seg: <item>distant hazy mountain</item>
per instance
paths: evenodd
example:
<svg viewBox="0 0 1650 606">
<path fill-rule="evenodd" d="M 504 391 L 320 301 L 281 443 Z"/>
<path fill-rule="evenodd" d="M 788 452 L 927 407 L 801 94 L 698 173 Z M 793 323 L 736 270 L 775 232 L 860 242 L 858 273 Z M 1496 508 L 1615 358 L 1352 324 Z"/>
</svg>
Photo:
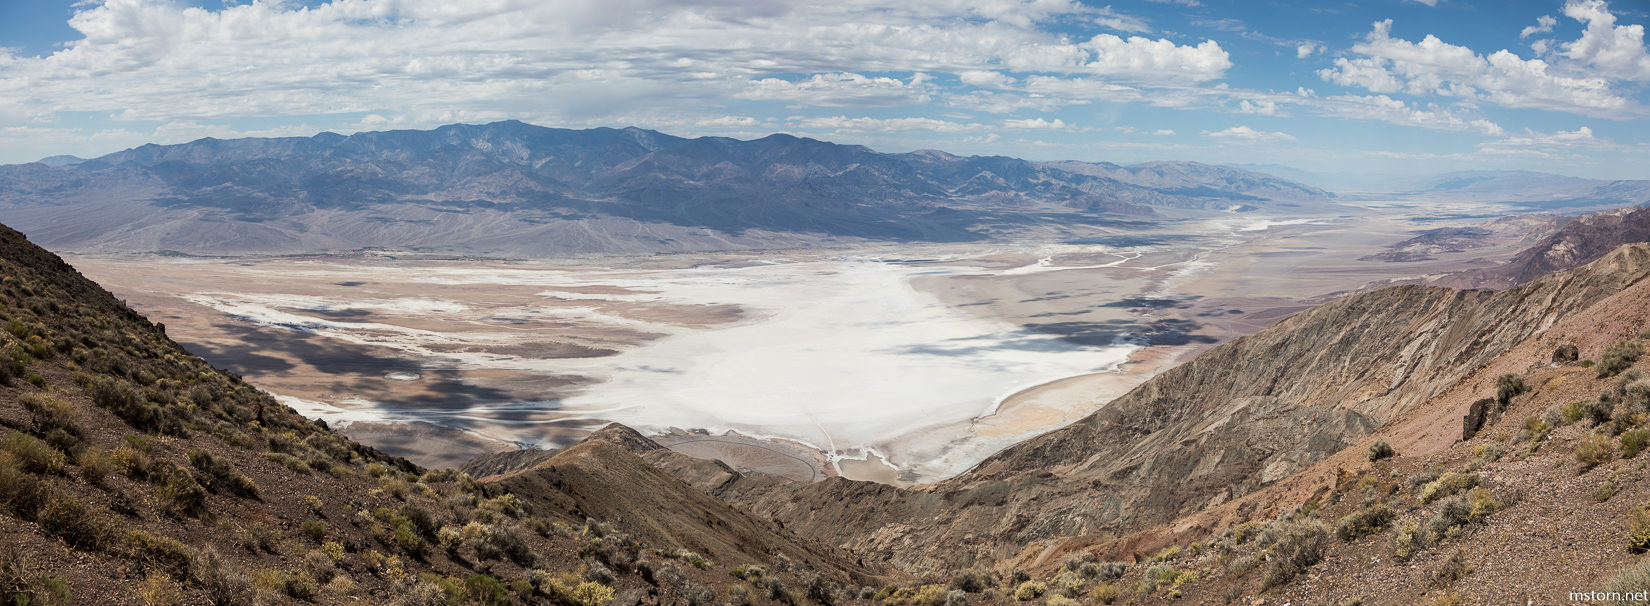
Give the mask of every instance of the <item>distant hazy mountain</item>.
<svg viewBox="0 0 1650 606">
<path fill-rule="evenodd" d="M 896 155 L 781 134 L 750 141 L 713 137 L 686 139 L 641 129 L 562 130 L 509 121 L 483 125 L 450 125 L 427 131 L 395 131 L 276 139 L 200 140 L 180 145 L 148 145 L 89 160 L 0 166 L 0 218 L 48 247 L 70 250 L 171 250 L 195 253 L 275 253 L 386 247 L 532 256 L 592 252 L 659 252 L 815 245 L 864 239 L 892 241 L 969 241 L 1025 229 L 1080 224 L 1129 224 L 1190 210 L 1235 210 L 1327 200 L 1323 191 L 1250 171 L 1191 163 L 1161 162 L 1130 166 L 1068 162 L 1036 163 L 1005 157 L 961 157 L 931 150 Z"/>
<path fill-rule="evenodd" d="M 1598 180 L 1527 171 L 1468 171 L 1449 173 L 1430 177 L 1410 185 L 1408 193 L 1416 195 L 1448 195 L 1455 198 L 1508 203 L 1526 209 L 1553 210 L 1569 208 L 1633 206 L 1650 202 L 1650 180 Z"/>
</svg>

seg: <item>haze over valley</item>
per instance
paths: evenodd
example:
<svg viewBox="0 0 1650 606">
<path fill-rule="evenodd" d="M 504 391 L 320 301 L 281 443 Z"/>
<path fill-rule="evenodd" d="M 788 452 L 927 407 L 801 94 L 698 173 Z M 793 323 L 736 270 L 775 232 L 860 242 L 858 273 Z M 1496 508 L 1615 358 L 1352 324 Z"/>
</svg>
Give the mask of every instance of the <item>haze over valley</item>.
<svg viewBox="0 0 1650 606">
<path fill-rule="evenodd" d="M 682 451 L 806 481 L 836 476 L 904 484 L 950 478 L 1005 447 L 1079 419 L 1152 376 L 1218 343 L 1253 332 L 1313 303 L 1375 284 L 1426 280 L 1492 266 L 1561 225 L 1553 214 L 1479 224 L 1522 203 L 1514 196 L 1459 195 L 1460 184 L 1487 185 L 1469 175 L 1412 191 L 1342 196 L 1239 169 L 1168 163 L 1131 167 L 954 157 L 938 152 L 901 156 L 797 139 L 689 141 L 633 130 L 560 131 L 513 124 L 280 141 L 211 141 L 148 149 L 56 168 L 12 167 L 12 191 L 54 191 L 17 200 L 1 219 L 32 226 L 82 270 L 167 327 L 170 335 L 304 411 L 386 451 L 439 467 L 503 449 L 564 447 L 611 421 L 641 429 Z M 143 222 L 62 221 L 107 206 L 104 173 L 118 169 L 156 175 L 136 180 L 154 201 Z M 1541 206 L 1577 211 L 1618 205 L 1647 185 L 1571 180 L 1540 194 Z M 346 182 L 381 162 L 393 157 L 395 171 L 376 169 L 370 204 L 271 183 Z M 633 188 L 613 202 L 580 202 L 555 184 L 673 182 L 664 192 Z M 764 192 L 801 203 L 785 215 L 705 212 Z M 508 183 L 508 204 L 451 202 L 453 184 Z M 473 225 L 476 212 L 546 231 L 507 237 Z M 726 159 L 713 171 L 696 155 L 690 169 L 660 156 L 708 146 Z M 422 158 L 473 157 L 463 174 L 431 178 Z M 646 214 L 673 199 L 703 199 L 709 206 L 672 217 Z M 557 163 L 617 146 L 621 157 L 576 170 Z M 317 162 L 291 148 L 317 145 L 350 152 Z M 1099 204 L 1095 188 L 1127 192 L 1140 203 Z M 755 232 L 806 248 L 752 249 Z M 888 201 L 890 180 L 924 204 Z M 653 238 L 686 225 L 701 236 L 690 239 Z M 806 199 L 827 191 L 840 203 L 820 208 Z M 370 247 L 319 246 L 347 238 L 371 241 Z M 446 209 L 418 221 L 378 219 Z M 568 228 L 606 236 L 568 240 Z M 1050 175 L 1081 184 L 1050 186 Z"/>
</svg>

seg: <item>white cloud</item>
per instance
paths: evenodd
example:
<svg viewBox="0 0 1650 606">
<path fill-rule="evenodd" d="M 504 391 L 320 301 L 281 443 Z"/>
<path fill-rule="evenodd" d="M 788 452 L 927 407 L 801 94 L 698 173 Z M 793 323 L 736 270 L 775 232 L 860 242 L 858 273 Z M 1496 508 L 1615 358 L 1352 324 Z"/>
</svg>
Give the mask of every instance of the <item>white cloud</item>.
<svg viewBox="0 0 1650 606">
<path fill-rule="evenodd" d="M 855 73 L 835 73 L 831 74 L 816 74 L 795 82 L 778 78 L 765 78 L 749 82 L 745 90 L 735 94 L 735 98 L 761 100 L 776 100 L 828 106 L 857 105 L 885 105 L 927 102 L 930 89 L 915 75 L 909 82 L 889 77 L 869 77 Z"/>
<path fill-rule="evenodd" d="M 1598 73 L 1635 81 L 1650 81 L 1650 54 L 1645 45 L 1645 34 L 1643 25 L 1616 25 L 1616 19 L 1603 0 L 1570 0 L 1562 11 L 1567 16 L 1587 25 L 1581 39 L 1563 44 L 1561 54 L 1571 60 L 1594 70 Z"/>
<path fill-rule="evenodd" d="M 981 126 L 977 124 L 967 124 L 928 118 L 898 118 L 880 119 L 876 118 L 839 116 L 829 117 L 800 117 L 794 116 L 789 118 L 788 122 L 798 128 L 812 130 L 827 130 L 843 132 L 877 133 L 899 131 L 954 132 L 981 130 Z"/>
<path fill-rule="evenodd" d="M 1168 129 L 1159 129 L 1152 132 L 1153 135 L 1160 136 L 1171 136 L 1175 134 L 1175 131 Z"/>
<path fill-rule="evenodd" d="M 1253 129 L 1247 126 L 1237 126 L 1218 131 L 1203 131 L 1199 134 L 1205 137 L 1226 140 L 1257 141 L 1295 141 L 1294 137 L 1286 133 L 1261 131 Z"/>
<path fill-rule="evenodd" d="M 1618 148 L 1614 142 L 1596 138 L 1592 129 L 1586 126 L 1582 126 L 1572 131 L 1558 131 L 1554 133 L 1540 133 L 1529 130 L 1520 135 L 1507 136 L 1503 139 L 1484 143 L 1479 146 L 1480 153 L 1507 156 L 1555 157 L 1566 155 L 1573 155 L 1578 148 Z"/>
<path fill-rule="evenodd" d="M 1404 93 L 1416 96 L 1439 96 L 1488 101 L 1505 107 L 1545 109 L 1625 119 L 1642 111 L 1638 104 L 1613 91 L 1609 72 L 1566 69 L 1539 58 L 1526 60 L 1506 49 L 1484 56 L 1467 47 L 1450 44 L 1430 34 L 1417 43 L 1391 37 L 1391 19 L 1375 23 L 1369 35 L 1351 49 L 1363 58 L 1336 58 L 1335 67 L 1317 72 L 1324 80 L 1344 86 L 1358 86 L 1377 93 Z M 1575 52 L 1609 64 L 1629 63 L 1631 58 L 1619 52 L 1619 41 L 1607 46 L 1600 44 Z"/>
<path fill-rule="evenodd" d="M 1032 119 L 1015 119 L 1005 120 L 1003 123 L 1005 127 L 1015 129 L 1037 129 L 1060 130 L 1068 129 L 1069 125 L 1062 120 L 1057 118 L 1051 121 L 1040 118 Z"/>
<path fill-rule="evenodd" d="M 1323 46 L 1313 42 L 1300 43 L 1296 47 L 1296 57 L 1302 59 L 1308 58 L 1317 53 L 1323 51 Z"/>
<path fill-rule="evenodd" d="M 1252 101 L 1245 99 L 1240 102 L 1237 113 L 1276 116 L 1279 112 L 1277 102 L 1269 100 Z"/>
<path fill-rule="evenodd" d="M 1537 25 L 1525 27 L 1520 33 L 1520 38 L 1526 38 L 1535 34 L 1552 32 L 1554 27 L 1557 23 L 1557 19 L 1549 15 L 1544 15 L 1537 18 Z"/>
<path fill-rule="evenodd" d="M 1419 4 L 1422 4 L 1431 7 L 1436 7 L 1438 0 L 1411 0 Z"/>
<path fill-rule="evenodd" d="M 1107 7 L 1092 7 L 1070 0 L 915 0 L 894 4 L 864 0 L 823 3 L 758 3 L 664 0 L 593 0 L 457 2 L 446 0 L 334 0 L 306 7 L 288 0 L 232 4 L 220 10 L 192 8 L 170 0 L 109 0 L 81 5 L 70 23 L 86 37 L 47 57 L 18 57 L 0 50 L 0 123 L 54 120 L 71 112 L 111 115 L 132 123 L 218 122 L 275 116 L 346 116 L 322 121 L 330 126 L 349 125 L 370 114 L 402 127 L 433 126 L 433 120 L 509 117 L 570 125 L 643 117 L 654 123 L 688 124 L 721 115 L 729 98 L 801 106 L 918 106 L 932 103 L 940 87 L 925 74 L 956 74 L 968 88 L 1011 87 L 1029 74 L 1086 78 L 1151 87 L 1197 85 L 1222 78 L 1233 63 L 1217 41 L 1181 45 L 1168 39 L 1103 33 L 1079 36 L 1053 30 L 1077 22 L 1134 34 L 1150 30 L 1142 18 Z M 961 96 L 948 90 L 947 98 L 1006 106 L 1038 106 L 1037 100 Z"/>
</svg>

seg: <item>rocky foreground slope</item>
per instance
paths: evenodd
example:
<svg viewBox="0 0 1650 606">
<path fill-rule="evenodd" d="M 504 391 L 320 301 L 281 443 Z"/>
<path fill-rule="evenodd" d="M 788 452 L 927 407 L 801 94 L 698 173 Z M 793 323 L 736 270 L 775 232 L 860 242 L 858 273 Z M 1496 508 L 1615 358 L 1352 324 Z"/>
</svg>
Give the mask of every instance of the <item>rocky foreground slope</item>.
<svg viewBox="0 0 1650 606">
<path fill-rule="evenodd" d="M 165 327 L 152 324 L 15 231 L 0 226 L 0 599 L 16 604 L 485 604 L 533 603 L 577 605 L 839 602 L 902 576 L 886 568 L 862 566 L 840 550 L 821 545 L 706 496 L 609 443 L 594 441 L 551 458 L 535 479 L 479 484 L 461 472 L 425 470 L 361 446 L 292 411 L 231 373 L 216 370 L 165 337 Z M 638 493 L 652 500 L 623 500 Z"/>
</svg>

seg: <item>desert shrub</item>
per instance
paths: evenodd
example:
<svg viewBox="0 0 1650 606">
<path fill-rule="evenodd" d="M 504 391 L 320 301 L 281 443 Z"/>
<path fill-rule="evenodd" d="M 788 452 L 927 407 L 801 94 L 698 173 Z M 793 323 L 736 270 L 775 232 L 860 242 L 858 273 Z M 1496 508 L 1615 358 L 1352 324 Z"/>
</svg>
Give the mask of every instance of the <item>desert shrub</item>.
<svg viewBox="0 0 1650 606">
<path fill-rule="evenodd" d="M 505 604 L 509 593 L 508 588 L 502 583 L 493 577 L 483 574 L 477 574 L 466 579 L 464 586 L 465 592 L 470 599 L 477 603 L 489 606 Z"/>
<path fill-rule="evenodd" d="M 182 602 L 182 595 L 174 582 L 163 574 L 151 572 L 138 587 L 135 594 L 139 602 L 145 606 L 176 606 Z"/>
<path fill-rule="evenodd" d="M 1646 503 L 1635 508 L 1629 512 L 1628 521 L 1629 531 L 1628 544 L 1630 553 L 1644 553 L 1650 550 L 1650 503 Z"/>
<path fill-rule="evenodd" d="M 105 486 L 107 476 L 115 470 L 115 463 L 108 451 L 93 447 L 86 447 L 77 452 L 75 456 L 75 462 L 79 469 L 81 476 L 90 484 L 100 487 Z"/>
<path fill-rule="evenodd" d="M 1622 594 L 1633 594 L 1650 590 L 1650 558 L 1642 558 L 1636 562 L 1625 567 L 1614 575 L 1605 585 L 1604 591 Z M 1636 603 L 1629 600 L 1625 600 L 1617 603 L 1622 604 Z"/>
<path fill-rule="evenodd" d="M 1162 549 L 1152 557 L 1153 561 L 1164 562 L 1170 562 L 1176 560 L 1181 554 L 1181 547 L 1177 545 L 1172 545 Z"/>
<path fill-rule="evenodd" d="M 49 396 L 29 393 L 18 396 L 18 403 L 29 412 L 35 425 L 35 432 L 43 436 L 55 430 L 62 430 L 72 435 L 80 435 L 81 431 L 77 422 L 77 412 L 72 405 Z"/>
<path fill-rule="evenodd" d="M 1633 458 L 1640 452 L 1644 450 L 1647 445 L 1650 445 L 1650 430 L 1640 429 L 1623 432 L 1620 438 L 1623 458 Z"/>
<path fill-rule="evenodd" d="M 1076 601 L 1063 595 L 1056 594 L 1049 597 L 1045 602 L 1045 606 L 1074 606 L 1078 603 Z"/>
<path fill-rule="evenodd" d="M 49 533 L 63 539 L 72 546 L 84 549 L 99 549 L 108 544 L 115 536 L 114 524 L 101 512 L 80 502 L 76 496 L 69 492 L 55 491 L 36 515 L 36 522 Z"/>
<path fill-rule="evenodd" d="M 35 437 L 19 432 L 13 432 L 7 436 L 3 446 L 5 451 L 26 471 L 37 474 L 56 474 L 63 472 L 66 462 L 63 453 Z"/>
<path fill-rule="evenodd" d="M 1392 509 L 1384 504 L 1376 504 L 1348 515 L 1341 520 L 1336 529 L 1338 535 L 1343 541 L 1352 542 L 1364 536 L 1382 531 L 1390 524 L 1394 516 Z"/>
<path fill-rule="evenodd" d="M 1438 479 L 1440 473 L 1434 470 L 1424 470 L 1411 475 L 1407 479 L 1407 483 L 1411 494 L 1417 494 L 1428 485 Z"/>
<path fill-rule="evenodd" d="M 38 476 L 23 471 L 11 456 L 0 450 L 0 505 L 22 519 L 32 519 L 39 509 L 45 505 L 48 496 L 48 487 Z"/>
<path fill-rule="evenodd" d="M 970 570 L 965 570 L 954 574 L 949 587 L 967 593 L 979 593 L 991 584 L 988 579 L 976 571 Z"/>
<path fill-rule="evenodd" d="M 777 575 L 765 577 L 761 580 L 759 584 L 768 598 L 775 601 L 787 604 L 795 604 L 795 599 L 789 589 L 779 577 Z"/>
<path fill-rule="evenodd" d="M 1596 426 L 1602 425 L 1611 421 L 1613 417 L 1613 403 L 1607 399 L 1601 398 L 1579 403 L 1580 411 L 1582 416 Z"/>
<path fill-rule="evenodd" d="M 213 548 L 209 546 L 202 549 L 192 568 L 192 572 L 197 584 L 206 594 L 209 601 L 216 606 L 237 606 L 243 604 L 250 604 L 249 594 L 251 585 L 249 578 L 223 557 Z"/>
<path fill-rule="evenodd" d="M 1314 520 L 1284 522 L 1273 526 L 1284 526 L 1283 534 L 1272 544 L 1271 553 L 1276 558 L 1267 572 L 1263 584 L 1266 589 L 1289 584 L 1295 577 L 1322 560 L 1323 553 L 1327 545 L 1328 527 Z"/>
<path fill-rule="evenodd" d="M 1513 398 L 1526 392 L 1528 388 L 1523 376 L 1515 373 L 1506 373 L 1497 377 L 1496 384 L 1497 388 L 1496 401 L 1499 410 L 1505 410 L 1510 404 Z"/>
<path fill-rule="evenodd" d="M 110 457 L 116 471 L 133 480 L 144 480 L 148 478 L 153 462 L 153 458 L 148 452 L 128 446 L 120 446 L 111 452 Z"/>
<path fill-rule="evenodd" d="M 1466 495 L 1456 495 L 1439 500 L 1434 507 L 1433 517 L 1428 520 L 1427 527 L 1430 541 L 1435 543 L 1453 537 L 1453 533 L 1463 529 L 1471 519 L 1472 513 L 1472 505 Z"/>
<path fill-rule="evenodd" d="M 1108 605 L 1116 602 L 1120 596 L 1120 592 L 1117 586 L 1109 583 L 1102 582 L 1096 585 L 1089 593 L 1090 600 L 1099 604 Z"/>
<path fill-rule="evenodd" d="M 1028 580 L 1019 584 L 1016 589 L 1014 594 L 1014 598 L 1019 601 L 1028 601 L 1036 599 L 1045 594 L 1047 590 L 1047 585 L 1043 582 L 1032 580 Z"/>
<path fill-rule="evenodd" d="M 1120 578 L 1127 570 L 1129 564 L 1122 562 L 1104 562 L 1096 565 L 1098 570 L 1097 578 L 1108 581 Z"/>
<path fill-rule="evenodd" d="M 241 497 L 254 498 L 258 497 L 258 488 L 253 480 L 240 472 L 227 460 L 217 458 L 209 452 L 199 448 L 190 448 L 185 454 L 193 467 L 202 471 L 207 478 L 206 487 L 214 491 L 226 491 Z"/>
<path fill-rule="evenodd" d="M 313 495 L 305 495 L 302 500 L 313 515 L 320 516 L 324 516 L 324 505 L 321 499 Z"/>
<path fill-rule="evenodd" d="M 175 511 L 198 517 L 206 512 L 206 491 L 187 470 L 167 459 L 155 459 L 149 471 L 149 480 L 154 484 L 156 496 L 167 506 Z"/>
<path fill-rule="evenodd" d="M 110 411 L 135 429 L 147 432 L 181 435 L 183 431 L 182 423 L 176 416 L 159 406 L 149 403 L 141 390 L 125 380 L 99 376 L 77 375 L 77 379 L 85 388 L 95 404 Z"/>
<path fill-rule="evenodd" d="M 1429 503 L 1458 493 L 1478 485 L 1481 479 L 1477 473 L 1464 473 L 1450 472 L 1427 484 L 1422 490 L 1419 497 L 1423 503 Z"/>
<path fill-rule="evenodd" d="M 1582 464 L 1585 469 L 1591 469 L 1599 465 L 1609 462 L 1613 457 L 1613 450 L 1610 438 L 1601 434 L 1592 434 L 1581 440 L 1574 450 L 1574 457 Z"/>
<path fill-rule="evenodd" d="M 1392 457 L 1396 454 L 1392 446 L 1384 440 L 1378 440 L 1370 445 L 1368 452 L 1368 460 L 1372 462 Z"/>
<path fill-rule="evenodd" d="M 327 525 L 324 521 L 316 520 L 308 520 L 301 523 L 302 529 L 317 543 L 323 543 L 327 529 Z"/>
<path fill-rule="evenodd" d="M 178 541 L 167 537 L 154 535 L 141 530 L 131 530 L 126 533 L 123 542 L 125 548 L 132 558 L 179 581 L 188 580 L 194 555 L 190 548 Z"/>
<path fill-rule="evenodd" d="M 1613 376 L 1631 367 L 1644 353 L 1644 348 L 1641 342 L 1635 340 L 1624 339 L 1616 341 L 1607 347 L 1597 366 L 1598 377 L 1608 377 Z"/>
<path fill-rule="evenodd" d="M 1593 499 L 1595 503 L 1602 503 L 1607 501 L 1613 497 L 1617 491 L 1617 487 L 1613 480 L 1608 479 L 1596 488 L 1593 493 Z"/>
<path fill-rule="evenodd" d="M 313 473 L 312 468 L 303 460 L 289 454 L 278 452 L 266 452 L 259 454 L 265 459 L 281 465 L 294 472 L 306 475 Z"/>
<path fill-rule="evenodd" d="M 319 582 L 324 584 L 330 581 L 337 573 L 337 566 L 333 559 L 324 552 L 318 549 L 307 551 L 302 561 L 304 571 Z"/>
<path fill-rule="evenodd" d="M 1466 563 L 1464 550 L 1458 549 L 1433 572 L 1433 583 L 1440 587 L 1447 587 L 1469 574 L 1473 571 L 1473 567 Z"/>
<path fill-rule="evenodd" d="M 1422 531 L 1420 523 L 1416 519 L 1411 518 L 1405 520 L 1400 526 L 1394 540 L 1394 558 L 1401 562 L 1407 562 L 1417 553 L 1426 547 L 1426 534 Z"/>
<path fill-rule="evenodd" d="M 485 534 L 475 545 L 477 557 L 484 560 L 494 560 L 506 558 L 524 567 L 530 567 L 536 558 L 528 546 L 522 532 L 514 524 L 493 524 L 485 527 Z M 581 556 L 587 556 L 581 549 Z M 611 559 L 603 561 L 612 563 Z"/>
</svg>

